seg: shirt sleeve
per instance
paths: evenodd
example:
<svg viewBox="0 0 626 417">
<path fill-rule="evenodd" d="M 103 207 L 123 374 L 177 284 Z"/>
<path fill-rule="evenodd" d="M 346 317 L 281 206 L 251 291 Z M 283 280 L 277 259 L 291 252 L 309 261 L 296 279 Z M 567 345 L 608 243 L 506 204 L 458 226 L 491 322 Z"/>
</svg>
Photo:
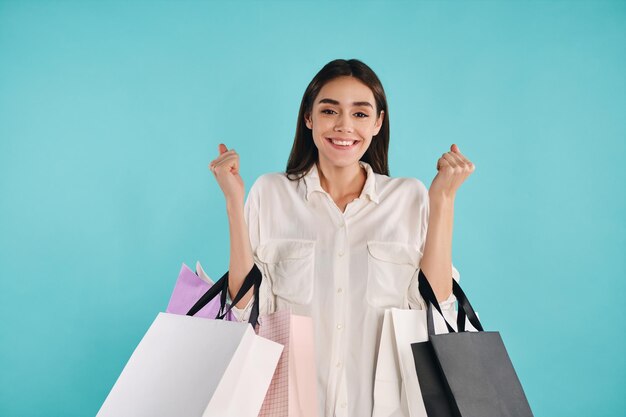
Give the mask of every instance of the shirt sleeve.
<svg viewBox="0 0 626 417">
<path fill-rule="evenodd" d="M 421 195 L 419 207 L 420 222 L 420 236 L 422 236 L 420 250 L 420 262 L 424 251 L 425 243 L 425 238 L 427 233 L 429 214 L 429 206 L 428 191 L 423 183 L 419 182 L 419 192 Z M 408 290 L 407 299 L 409 308 L 414 309 L 427 309 L 425 300 L 421 296 L 419 289 L 418 279 L 420 268 L 418 267 L 411 280 Z M 442 310 L 454 310 L 455 307 L 456 297 L 451 293 L 447 299 L 439 303 Z M 459 283 L 460 277 L 459 272 L 452 263 L 452 278 Z"/>
<path fill-rule="evenodd" d="M 419 284 L 418 278 L 420 269 L 418 268 L 412 278 L 409 286 L 407 299 L 409 308 L 414 309 L 427 309 L 426 303 L 419 291 Z M 439 303 L 441 310 L 454 310 L 455 306 L 456 298 L 452 292 L 447 299 Z M 452 264 L 452 276 L 455 281 L 460 282 L 460 275 L 458 270 Z"/>
<path fill-rule="evenodd" d="M 271 313 L 275 311 L 275 297 L 272 290 L 271 282 L 268 278 L 267 270 L 267 265 L 258 258 L 257 251 L 260 242 L 261 224 L 262 220 L 259 210 L 260 206 L 259 179 L 253 185 L 250 190 L 244 206 L 244 217 L 248 227 L 250 240 L 254 261 L 261 272 L 263 277 L 259 292 L 260 303 L 259 306 L 259 314 L 263 315 Z M 232 311 L 234 316 L 237 321 L 244 322 L 248 320 L 250 315 L 254 297 L 252 297 L 246 307 L 242 309 L 233 306 Z"/>
</svg>

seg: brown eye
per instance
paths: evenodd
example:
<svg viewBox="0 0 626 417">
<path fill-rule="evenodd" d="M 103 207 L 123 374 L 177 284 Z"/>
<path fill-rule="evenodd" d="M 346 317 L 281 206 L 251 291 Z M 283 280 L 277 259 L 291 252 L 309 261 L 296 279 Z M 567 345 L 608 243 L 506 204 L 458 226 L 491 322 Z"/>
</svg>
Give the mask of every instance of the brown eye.
<svg viewBox="0 0 626 417">
<path fill-rule="evenodd" d="M 334 110 L 330 109 L 325 109 L 320 111 L 322 112 L 320 113 L 327 114 L 332 114 L 329 112 L 334 112 Z"/>
<path fill-rule="evenodd" d="M 368 115 L 362 112 L 354 113 L 357 115 L 363 115 L 361 116 L 356 116 L 359 118 L 364 118 L 369 117 Z"/>
</svg>

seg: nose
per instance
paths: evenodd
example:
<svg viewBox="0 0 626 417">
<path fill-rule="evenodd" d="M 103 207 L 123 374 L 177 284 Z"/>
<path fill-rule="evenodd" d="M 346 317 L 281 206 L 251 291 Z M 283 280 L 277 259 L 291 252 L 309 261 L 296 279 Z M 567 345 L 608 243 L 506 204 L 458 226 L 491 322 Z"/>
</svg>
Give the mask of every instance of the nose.
<svg viewBox="0 0 626 417">
<path fill-rule="evenodd" d="M 340 115 L 336 120 L 335 126 L 334 129 L 335 131 L 346 132 L 353 132 L 352 122 L 348 113 L 343 113 L 343 115 Z"/>
</svg>

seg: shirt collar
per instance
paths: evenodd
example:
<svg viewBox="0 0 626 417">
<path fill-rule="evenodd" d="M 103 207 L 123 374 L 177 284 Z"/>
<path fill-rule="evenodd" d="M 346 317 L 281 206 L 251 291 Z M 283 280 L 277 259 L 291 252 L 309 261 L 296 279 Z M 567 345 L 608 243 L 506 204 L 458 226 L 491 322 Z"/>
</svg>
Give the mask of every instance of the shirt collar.
<svg viewBox="0 0 626 417">
<path fill-rule="evenodd" d="M 376 184 L 375 173 L 369 164 L 363 161 L 359 161 L 360 165 L 365 168 L 367 176 L 363 189 L 359 198 L 366 197 L 377 204 L 380 202 L 376 190 Z M 320 183 L 319 174 L 316 163 L 315 162 L 303 178 L 306 185 L 306 198 L 308 202 L 310 194 L 318 192 L 326 193 L 326 191 L 322 188 Z"/>
</svg>

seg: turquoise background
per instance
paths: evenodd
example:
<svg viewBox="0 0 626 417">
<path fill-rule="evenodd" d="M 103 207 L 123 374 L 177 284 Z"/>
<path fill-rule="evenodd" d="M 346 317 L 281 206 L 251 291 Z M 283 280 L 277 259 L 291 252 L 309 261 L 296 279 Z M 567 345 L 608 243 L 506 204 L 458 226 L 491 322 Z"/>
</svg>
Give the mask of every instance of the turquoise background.
<svg viewBox="0 0 626 417">
<path fill-rule="evenodd" d="M 487 327 L 501 332 L 536 416 L 626 416 L 625 234 L 626 196 L 626 1 L 404 2 L 106 2 L 0 1 L 0 416 L 94 416 L 138 342 L 157 313 L 165 308 L 182 261 L 192 266 L 199 259 L 214 279 L 228 268 L 228 228 L 223 196 L 207 166 L 217 155 L 220 141 L 240 152 L 247 190 L 260 174 L 284 170 L 293 139 L 299 103 L 307 83 L 324 64 L 335 58 L 359 58 L 376 70 L 388 94 L 391 129 L 390 167 L 392 176 L 413 176 L 430 185 L 438 158 L 454 142 L 478 167 L 459 192 L 456 208 L 453 257 L 463 284 Z"/>
</svg>

